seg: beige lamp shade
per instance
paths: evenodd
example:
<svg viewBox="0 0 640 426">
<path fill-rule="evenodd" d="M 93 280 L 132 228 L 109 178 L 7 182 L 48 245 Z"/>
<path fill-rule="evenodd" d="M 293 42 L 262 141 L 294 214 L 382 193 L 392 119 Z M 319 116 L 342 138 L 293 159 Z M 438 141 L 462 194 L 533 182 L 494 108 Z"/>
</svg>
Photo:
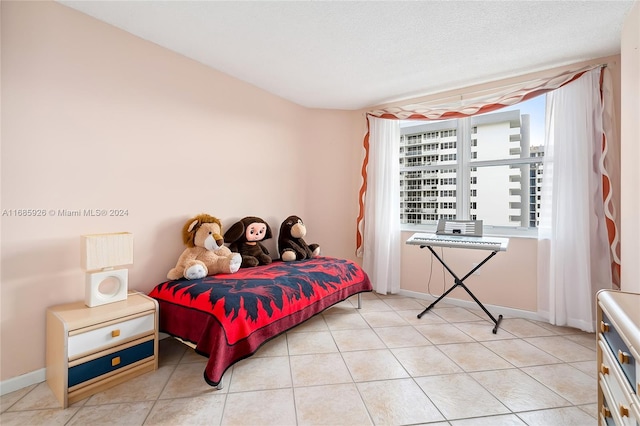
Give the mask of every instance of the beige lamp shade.
<svg viewBox="0 0 640 426">
<path fill-rule="evenodd" d="M 133 234 L 126 232 L 114 233 L 86 235 L 81 236 L 81 245 L 82 265 L 83 269 L 90 271 L 99 270 L 133 263 Z"/>
</svg>

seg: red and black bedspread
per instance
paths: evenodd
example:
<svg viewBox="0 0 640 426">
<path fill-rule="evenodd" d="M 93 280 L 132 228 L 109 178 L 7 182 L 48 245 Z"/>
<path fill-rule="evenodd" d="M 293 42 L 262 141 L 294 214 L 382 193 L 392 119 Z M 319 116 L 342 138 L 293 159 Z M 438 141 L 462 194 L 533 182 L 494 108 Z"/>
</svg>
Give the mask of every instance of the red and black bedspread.
<svg viewBox="0 0 640 426">
<path fill-rule="evenodd" d="M 253 354 L 263 343 L 308 319 L 327 308 L 356 294 L 372 290 L 368 276 L 358 265 L 349 260 L 324 257 L 319 257 L 306 260 L 290 262 L 275 261 L 271 264 L 252 268 L 243 268 L 233 274 L 220 274 L 197 280 L 182 280 L 168 281 L 156 286 L 149 294 L 159 302 L 159 330 L 195 344 L 197 352 L 209 358 L 204 374 L 207 384 L 217 386 L 227 368 L 236 362 Z"/>
</svg>

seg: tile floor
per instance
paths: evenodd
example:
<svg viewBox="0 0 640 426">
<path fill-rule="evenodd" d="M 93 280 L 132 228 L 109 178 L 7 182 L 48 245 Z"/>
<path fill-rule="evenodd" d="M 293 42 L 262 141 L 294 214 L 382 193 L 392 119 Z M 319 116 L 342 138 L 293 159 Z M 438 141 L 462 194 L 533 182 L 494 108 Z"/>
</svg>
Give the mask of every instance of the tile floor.
<svg viewBox="0 0 640 426">
<path fill-rule="evenodd" d="M 364 294 L 362 310 L 357 310 L 355 297 L 339 304 L 263 346 L 253 357 L 240 362 L 226 372 L 222 391 L 211 388 L 203 381 L 205 359 L 171 338 L 160 340 L 159 369 L 81 401 L 64 410 L 60 409 L 45 382 L 2 396 L 0 420 L 1 425 L 198 425 L 407 425 L 420 424 L 461 426 L 478 425 L 579 425 L 597 425 L 596 356 L 594 335 L 525 319 L 505 318 L 497 334 L 492 334 L 493 325 L 482 311 L 455 306 L 442 301 L 420 319 L 415 316 L 431 302 L 407 297 Z"/>
</svg>

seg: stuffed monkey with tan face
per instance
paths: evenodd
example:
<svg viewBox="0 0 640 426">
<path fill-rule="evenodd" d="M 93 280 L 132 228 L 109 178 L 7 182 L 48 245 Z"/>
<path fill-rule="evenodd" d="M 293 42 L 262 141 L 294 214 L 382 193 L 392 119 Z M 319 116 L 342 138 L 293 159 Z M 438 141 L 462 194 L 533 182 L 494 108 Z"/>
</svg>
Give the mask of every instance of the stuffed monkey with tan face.
<svg viewBox="0 0 640 426">
<path fill-rule="evenodd" d="M 272 232 L 270 227 L 267 222 L 258 217 L 249 216 L 244 218 L 237 222 L 228 229 L 224 235 L 225 242 L 230 243 L 229 247 L 231 251 L 239 253 L 242 257 L 242 268 L 271 264 L 272 260 L 267 249 L 261 242 L 262 241 L 272 238 Z"/>
<path fill-rule="evenodd" d="M 300 217 L 293 215 L 287 218 L 281 225 L 278 240 L 278 249 L 282 260 L 286 262 L 298 260 L 309 259 L 320 255 L 320 246 L 317 244 L 307 244 L 303 238 L 306 234 L 306 227 Z"/>
<path fill-rule="evenodd" d="M 169 271 L 167 278 L 173 280 L 185 278 L 190 280 L 202 278 L 206 276 L 221 273 L 236 273 L 240 267 L 242 260 L 240 254 L 231 252 L 224 244 L 221 222 L 215 217 L 205 214 L 201 214 L 187 221 L 183 228 L 183 242 L 187 247 L 179 257 L 176 267 Z"/>
</svg>

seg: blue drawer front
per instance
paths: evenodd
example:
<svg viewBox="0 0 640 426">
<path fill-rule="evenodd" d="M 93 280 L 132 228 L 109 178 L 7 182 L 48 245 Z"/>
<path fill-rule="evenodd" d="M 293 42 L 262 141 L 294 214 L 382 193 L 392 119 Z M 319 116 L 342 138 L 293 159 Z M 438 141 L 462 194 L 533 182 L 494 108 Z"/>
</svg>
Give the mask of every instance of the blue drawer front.
<svg viewBox="0 0 640 426">
<path fill-rule="evenodd" d="M 629 349 L 622 339 L 618 332 L 611 323 L 603 311 L 603 321 L 610 325 L 609 331 L 602 333 L 611 349 L 616 360 L 618 360 L 618 351 L 621 350 L 629 355 L 629 363 L 623 364 L 618 363 L 625 375 L 631 387 L 635 390 L 636 376 L 635 365 L 635 360 L 631 354 Z"/>
<path fill-rule="evenodd" d="M 146 358 L 154 355 L 154 340 L 149 340 L 138 345 L 119 351 L 110 354 L 82 364 L 71 367 L 68 371 L 68 387 L 74 386 L 83 382 L 121 368 Z M 120 357 L 120 363 L 112 367 L 112 360 L 116 357 Z"/>
</svg>

